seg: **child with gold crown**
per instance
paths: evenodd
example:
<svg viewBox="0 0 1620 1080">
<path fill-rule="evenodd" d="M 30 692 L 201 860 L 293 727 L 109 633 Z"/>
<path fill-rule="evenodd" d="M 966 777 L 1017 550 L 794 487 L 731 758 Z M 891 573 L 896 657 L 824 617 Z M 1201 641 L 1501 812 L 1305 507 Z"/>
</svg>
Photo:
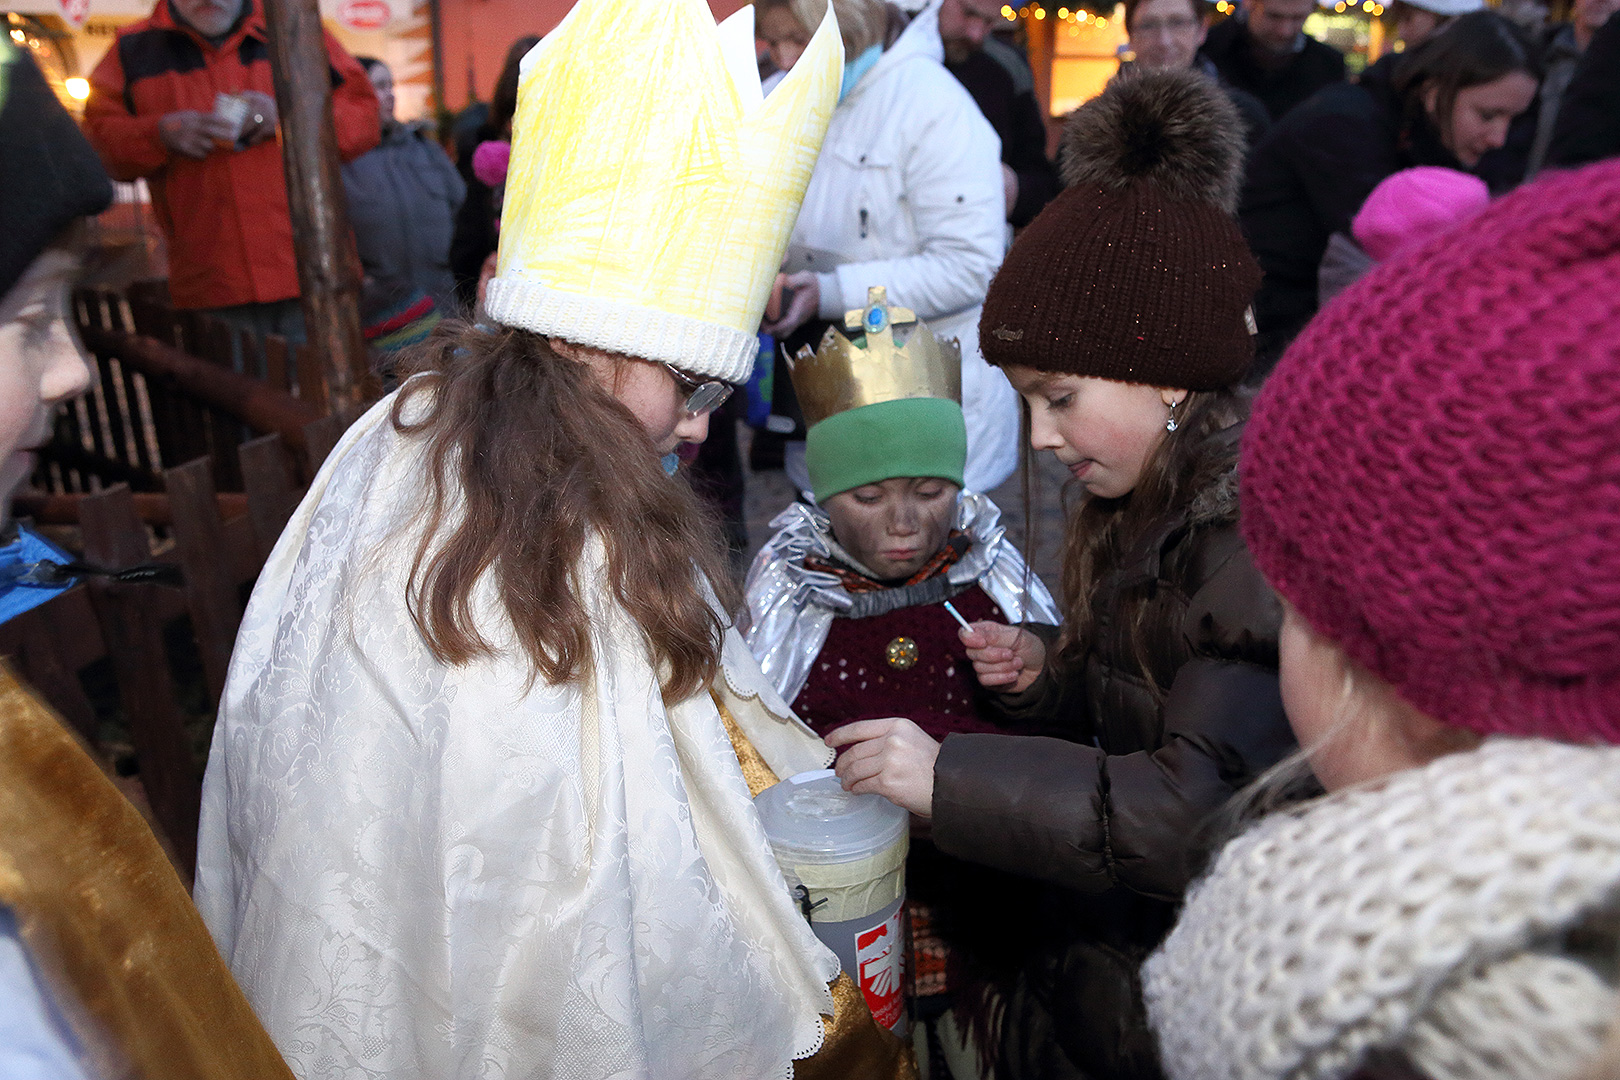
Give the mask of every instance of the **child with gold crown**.
<svg viewBox="0 0 1620 1080">
<path fill-rule="evenodd" d="M 958 619 L 1038 624 L 1055 637 L 1059 616 L 1051 596 L 1005 534 L 996 504 L 963 486 L 967 454 L 959 345 L 939 338 L 908 309 L 889 304 L 886 288 L 873 287 L 864 308 L 846 313 L 847 337 L 829 328 L 815 351 L 806 345 L 788 363 L 799 403 L 809 423 L 805 459 L 817 503 L 792 505 L 771 522 L 776 531 L 754 561 L 745 586 L 750 619 L 746 637 L 775 689 L 817 733 L 825 736 L 849 725 L 906 716 L 936 740 L 953 733 L 1000 731 L 958 632 Z M 957 1051 L 960 1035 L 988 1014 L 988 987 L 999 980 L 1011 908 L 1022 886 L 1013 878 L 942 855 L 923 835 L 913 838 L 907 862 L 907 901 L 913 946 L 912 967 L 920 1061 L 932 1061 Z"/>
<path fill-rule="evenodd" d="M 356 423 L 329 458 L 262 572 L 238 640 L 205 778 L 196 901 L 248 999 L 299 1077 L 651 1076 L 764 1078 L 911 1075 L 912 1065 L 796 910 L 750 799 L 778 777 L 824 766 L 832 754 L 777 696 L 731 624 L 724 548 L 683 481 L 666 476 L 659 457 L 706 434 L 707 414 L 752 367 L 756 328 L 838 91 L 844 61 L 830 14 L 792 75 L 765 102 L 753 60 L 751 8 L 717 27 L 702 0 L 582 1 L 523 61 L 498 271 L 487 292 L 488 326 L 443 326 L 405 369 L 403 387 Z"/>
</svg>

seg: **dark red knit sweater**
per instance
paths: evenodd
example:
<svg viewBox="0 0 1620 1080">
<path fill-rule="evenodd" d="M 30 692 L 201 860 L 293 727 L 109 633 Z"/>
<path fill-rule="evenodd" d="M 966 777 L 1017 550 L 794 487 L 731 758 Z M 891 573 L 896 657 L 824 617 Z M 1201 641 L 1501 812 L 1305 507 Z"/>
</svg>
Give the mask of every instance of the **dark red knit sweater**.
<svg viewBox="0 0 1620 1080">
<path fill-rule="evenodd" d="M 954 732 L 995 732 L 1002 729 L 980 718 L 978 706 L 983 696 L 958 635 L 959 626 L 939 602 L 864 618 L 835 618 L 825 643 L 793 708 L 820 735 L 854 720 L 899 716 L 911 719 L 937 741 Z M 976 585 L 950 601 L 967 620 L 1006 620 L 1004 612 Z M 888 645 L 900 636 L 916 642 L 918 661 L 903 671 L 886 660 Z"/>
</svg>

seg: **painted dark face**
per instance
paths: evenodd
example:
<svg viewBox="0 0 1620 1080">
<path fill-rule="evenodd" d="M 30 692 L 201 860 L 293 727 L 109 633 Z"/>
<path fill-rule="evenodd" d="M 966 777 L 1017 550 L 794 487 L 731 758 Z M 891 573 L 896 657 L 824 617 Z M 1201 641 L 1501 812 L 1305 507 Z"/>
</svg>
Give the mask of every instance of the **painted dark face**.
<svg viewBox="0 0 1620 1080">
<path fill-rule="evenodd" d="M 826 499 L 823 505 L 831 520 L 834 537 L 848 553 L 883 580 L 907 577 L 919 570 L 945 543 L 955 518 L 959 486 L 947 480 L 927 477 L 891 478 L 841 492 Z"/>
</svg>

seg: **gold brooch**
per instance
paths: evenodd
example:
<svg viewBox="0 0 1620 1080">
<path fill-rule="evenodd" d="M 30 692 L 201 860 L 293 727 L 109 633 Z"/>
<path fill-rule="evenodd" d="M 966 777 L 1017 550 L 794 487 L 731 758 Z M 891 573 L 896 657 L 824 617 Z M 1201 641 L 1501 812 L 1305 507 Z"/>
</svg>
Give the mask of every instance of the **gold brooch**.
<svg viewBox="0 0 1620 1080">
<path fill-rule="evenodd" d="M 919 647 L 913 639 L 902 636 L 895 638 L 888 643 L 885 650 L 885 658 L 892 667 L 901 670 L 911 669 L 917 662 L 919 658 Z"/>
</svg>

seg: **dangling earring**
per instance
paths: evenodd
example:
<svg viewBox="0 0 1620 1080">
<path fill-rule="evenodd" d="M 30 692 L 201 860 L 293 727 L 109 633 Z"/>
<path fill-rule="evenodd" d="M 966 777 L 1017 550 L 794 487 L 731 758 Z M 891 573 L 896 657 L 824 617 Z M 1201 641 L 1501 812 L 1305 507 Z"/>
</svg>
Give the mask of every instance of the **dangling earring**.
<svg viewBox="0 0 1620 1080">
<path fill-rule="evenodd" d="M 1181 402 L 1177 401 L 1168 403 L 1170 414 L 1165 424 L 1167 432 L 1175 432 L 1179 425 L 1177 420 L 1175 411 Z"/>
</svg>

